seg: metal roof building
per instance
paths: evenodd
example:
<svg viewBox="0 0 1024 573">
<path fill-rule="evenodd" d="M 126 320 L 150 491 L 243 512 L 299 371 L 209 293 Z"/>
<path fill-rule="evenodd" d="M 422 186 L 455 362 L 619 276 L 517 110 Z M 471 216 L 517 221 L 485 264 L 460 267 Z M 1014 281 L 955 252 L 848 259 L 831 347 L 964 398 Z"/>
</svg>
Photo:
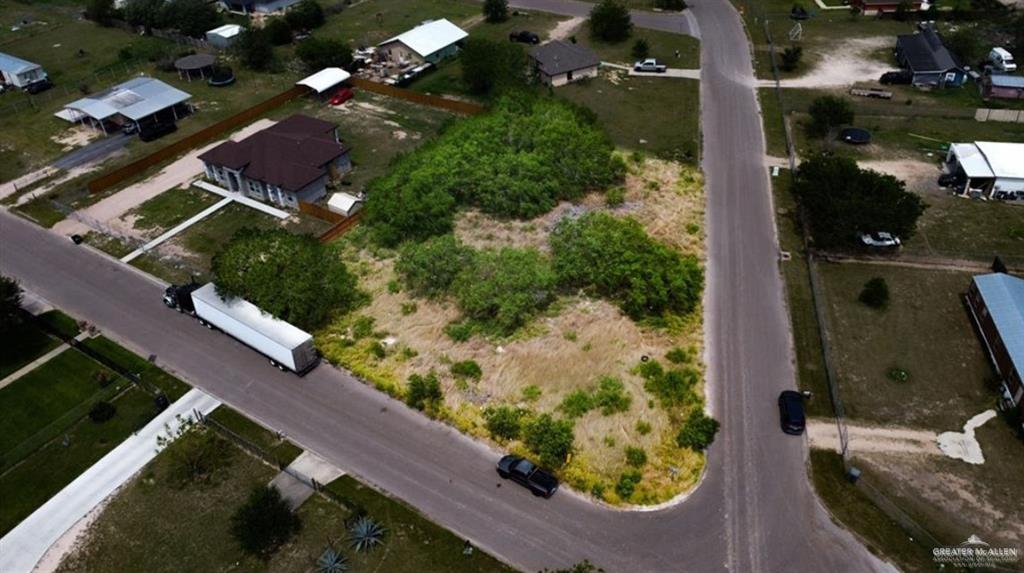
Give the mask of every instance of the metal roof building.
<svg viewBox="0 0 1024 573">
<path fill-rule="evenodd" d="M 325 68 L 297 82 L 295 84 L 306 86 L 318 93 L 322 93 L 339 84 L 349 79 L 351 76 L 348 72 L 340 68 L 332 67 Z"/>
<path fill-rule="evenodd" d="M 1020 405 L 1024 396 L 1021 375 L 1024 371 L 1024 279 L 1003 273 L 993 273 L 974 277 L 967 297 L 967 301 L 988 353 L 1003 382 L 1004 398 L 1014 405 Z"/>
<path fill-rule="evenodd" d="M 154 78 L 143 76 L 132 79 L 103 91 L 80 99 L 70 103 L 54 115 L 70 122 L 89 121 L 96 127 L 100 127 L 106 132 L 105 121 L 124 123 L 125 119 L 137 122 L 169 108 L 177 120 L 177 113 L 174 108 L 190 99 L 191 95 Z"/>
<path fill-rule="evenodd" d="M 1024 143 L 996 142 L 975 142 L 973 143 L 953 143 L 948 151 L 946 161 L 951 173 L 962 173 L 967 179 L 963 192 L 968 193 L 973 191 L 989 198 L 1004 199 L 1024 199 Z"/>
<path fill-rule="evenodd" d="M 418 26 L 399 35 L 378 44 L 381 49 L 386 52 L 392 47 L 398 44 L 405 46 L 407 50 L 423 61 L 435 62 L 455 53 L 457 43 L 467 38 L 469 34 L 445 18 L 422 23 Z M 406 55 L 401 53 L 400 57 Z"/>
</svg>

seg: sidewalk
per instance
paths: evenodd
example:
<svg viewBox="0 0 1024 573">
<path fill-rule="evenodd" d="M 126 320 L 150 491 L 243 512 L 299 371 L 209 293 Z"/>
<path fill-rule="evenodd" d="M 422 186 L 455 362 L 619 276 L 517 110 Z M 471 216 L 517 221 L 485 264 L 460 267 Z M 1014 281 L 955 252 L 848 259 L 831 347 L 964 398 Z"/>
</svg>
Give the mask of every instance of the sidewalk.
<svg viewBox="0 0 1024 573">
<path fill-rule="evenodd" d="M 130 479 L 157 455 L 157 437 L 166 433 L 166 424 L 172 433 L 180 426 L 180 419 L 191 418 L 194 409 L 206 414 L 215 409 L 221 402 L 194 388 L 146 425 L 142 430 L 130 437 L 82 474 L 12 530 L 0 540 L 0 570 L 4 573 L 30 573 L 49 547 L 77 522 L 84 517 L 119 487 Z"/>
<path fill-rule="evenodd" d="M 344 475 L 345 472 L 312 453 L 305 451 L 289 464 L 287 468 L 274 477 L 270 484 L 278 489 L 293 511 L 299 508 L 314 492 L 311 480 L 319 484 L 325 485 Z"/>
<path fill-rule="evenodd" d="M 121 261 L 127 263 L 142 255 L 198 222 L 231 203 L 232 198 L 225 198 L 169 230 L 122 258 Z"/>
</svg>

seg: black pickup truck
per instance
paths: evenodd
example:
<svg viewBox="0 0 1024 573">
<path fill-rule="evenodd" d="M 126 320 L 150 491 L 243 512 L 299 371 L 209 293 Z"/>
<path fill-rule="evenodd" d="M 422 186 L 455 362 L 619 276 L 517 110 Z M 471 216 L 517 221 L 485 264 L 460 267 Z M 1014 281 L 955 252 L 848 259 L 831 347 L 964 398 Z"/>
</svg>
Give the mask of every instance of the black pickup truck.
<svg viewBox="0 0 1024 573">
<path fill-rule="evenodd" d="M 497 473 L 504 479 L 511 479 L 527 488 L 536 496 L 549 498 L 557 491 L 559 483 L 556 477 L 527 460 L 519 456 L 507 455 L 500 459 L 497 465 Z"/>
</svg>

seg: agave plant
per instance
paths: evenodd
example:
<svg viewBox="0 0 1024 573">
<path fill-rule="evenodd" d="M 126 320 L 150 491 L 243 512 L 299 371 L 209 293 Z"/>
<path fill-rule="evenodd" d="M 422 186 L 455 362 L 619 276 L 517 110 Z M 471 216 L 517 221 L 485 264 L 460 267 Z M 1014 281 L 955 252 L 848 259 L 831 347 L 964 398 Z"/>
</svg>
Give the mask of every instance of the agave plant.
<svg viewBox="0 0 1024 573">
<path fill-rule="evenodd" d="M 316 562 L 316 573 L 342 573 L 349 570 L 348 559 L 343 555 L 339 553 L 331 547 L 326 547 Z"/>
<path fill-rule="evenodd" d="M 368 516 L 361 516 L 353 522 L 349 529 L 349 540 L 352 547 L 357 551 L 365 551 L 382 544 L 384 535 L 386 531 L 381 525 Z"/>
</svg>

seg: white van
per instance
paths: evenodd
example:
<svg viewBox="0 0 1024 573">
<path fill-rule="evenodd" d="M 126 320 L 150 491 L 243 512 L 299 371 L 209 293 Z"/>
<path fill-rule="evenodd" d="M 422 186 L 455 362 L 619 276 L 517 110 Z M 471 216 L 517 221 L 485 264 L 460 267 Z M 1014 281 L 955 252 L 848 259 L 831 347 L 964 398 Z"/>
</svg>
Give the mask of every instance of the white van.
<svg viewBox="0 0 1024 573">
<path fill-rule="evenodd" d="M 996 71 L 1005 72 L 1014 72 L 1017 68 L 1012 55 L 1006 50 L 1000 47 L 996 47 L 991 50 L 988 56 L 988 60 Z"/>
</svg>

